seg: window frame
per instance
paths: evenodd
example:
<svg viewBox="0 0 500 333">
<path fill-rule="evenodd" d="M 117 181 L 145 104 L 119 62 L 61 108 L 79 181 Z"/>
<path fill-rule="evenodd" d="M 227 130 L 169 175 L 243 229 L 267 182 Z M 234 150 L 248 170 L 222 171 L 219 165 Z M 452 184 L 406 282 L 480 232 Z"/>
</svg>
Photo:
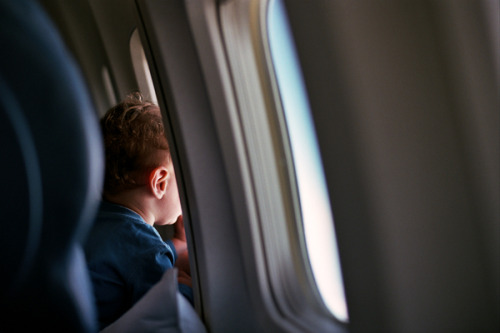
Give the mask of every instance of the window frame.
<svg viewBox="0 0 500 333">
<path fill-rule="evenodd" d="M 284 124 L 276 118 L 279 113 L 275 111 L 258 115 L 263 122 L 253 123 L 258 126 L 250 132 L 241 115 L 245 113 L 240 104 L 245 98 L 235 90 L 235 69 L 231 67 L 222 25 L 223 17 L 232 21 L 233 12 L 238 15 L 232 29 L 255 57 L 260 65 L 254 68 L 258 74 L 253 98 L 267 111 L 279 108 L 277 90 L 268 67 L 270 57 L 262 37 L 262 28 L 266 20 L 266 1 L 219 1 L 213 0 L 177 1 L 137 0 L 142 25 L 140 29 L 148 47 L 145 54 L 149 58 L 160 107 L 166 112 L 164 119 L 172 129 L 173 160 L 182 200 L 191 253 L 196 258 L 192 265 L 196 270 L 195 304 L 210 331 L 234 331 L 238 330 L 274 332 L 346 332 L 346 325 L 337 321 L 325 307 L 315 286 L 309 266 L 304 260 L 307 256 L 295 217 L 299 215 L 296 193 L 290 189 L 294 179 L 287 171 L 283 132 L 277 129 Z M 258 165 L 248 150 L 264 151 L 273 160 L 267 165 Z M 256 140 L 263 132 L 269 141 L 260 141 L 262 150 L 256 149 L 247 139 Z M 266 186 L 266 179 L 276 183 L 266 189 L 266 200 L 260 197 L 259 187 Z M 264 178 L 269 167 L 277 178 Z M 266 125 L 272 122 L 272 129 L 264 130 L 259 128 L 260 124 Z M 230 319 L 225 313 L 230 306 L 232 309 Z M 278 218 L 269 218 L 266 213 L 272 214 Z"/>
<path fill-rule="evenodd" d="M 347 329 L 347 324 L 339 321 L 327 309 L 318 290 L 310 264 L 303 231 L 300 202 L 286 121 L 284 115 L 280 93 L 270 52 L 267 26 L 269 1 L 247 0 L 240 1 L 234 0 L 221 3 L 220 12 L 221 31 L 225 45 L 228 62 L 231 69 L 234 93 L 236 97 L 240 130 L 245 147 L 245 156 L 240 156 L 242 163 L 247 163 L 251 181 L 248 185 L 251 189 L 254 201 L 248 202 L 255 213 L 251 224 L 257 226 L 259 230 L 254 232 L 254 246 L 262 246 L 262 255 L 259 259 L 266 263 L 261 272 L 262 279 L 273 296 L 273 304 L 279 313 L 301 330 L 320 330 L 326 328 L 341 330 Z"/>
</svg>

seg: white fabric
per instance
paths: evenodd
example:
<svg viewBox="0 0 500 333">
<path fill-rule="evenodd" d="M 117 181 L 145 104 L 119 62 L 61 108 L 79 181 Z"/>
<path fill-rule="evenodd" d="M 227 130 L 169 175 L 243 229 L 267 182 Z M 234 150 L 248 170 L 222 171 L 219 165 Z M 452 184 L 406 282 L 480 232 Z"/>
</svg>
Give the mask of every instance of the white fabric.
<svg viewBox="0 0 500 333">
<path fill-rule="evenodd" d="M 177 269 L 169 269 L 164 274 L 161 280 L 156 284 L 128 311 L 116 321 L 104 329 L 101 333 L 153 332 L 170 333 L 206 333 L 205 327 L 189 302 L 178 292 L 177 281 Z"/>
</svg>

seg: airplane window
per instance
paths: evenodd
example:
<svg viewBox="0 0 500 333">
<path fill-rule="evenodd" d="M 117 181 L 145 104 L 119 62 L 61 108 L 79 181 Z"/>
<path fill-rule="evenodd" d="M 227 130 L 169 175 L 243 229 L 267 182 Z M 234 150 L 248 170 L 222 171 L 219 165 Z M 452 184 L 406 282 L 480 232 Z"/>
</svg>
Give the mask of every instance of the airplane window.
<svg viewBox="0 0 500 333">
<path fill-rule="evenodd" d="M 130 48 L 134 70 L 139 88 L 142 94 L 148 99 L 154 103 L 158 104 L 156 95 L 148 63 L 145 54 L 143 46 L 141 42 L 139 34 L 137 29 L 135 29 L 131 37 L 130 42 Z"/>
<path fill-rule="evenodd" d="M 335 317 L 344 322 L 348 321 L 348 314 L 339 262 L 333 216 L 331 210 L 320 153 L 316 139 L 314 127 L 310 112 L 306 93 L 282 0 L 272 0 L 269 5 L 268 15 L 269 43 L 277 81 L 289 135 L 296 176 L 301 208 L 305 238 L 310 262 L 317 286 L 325 304 Z"/>
</svg>

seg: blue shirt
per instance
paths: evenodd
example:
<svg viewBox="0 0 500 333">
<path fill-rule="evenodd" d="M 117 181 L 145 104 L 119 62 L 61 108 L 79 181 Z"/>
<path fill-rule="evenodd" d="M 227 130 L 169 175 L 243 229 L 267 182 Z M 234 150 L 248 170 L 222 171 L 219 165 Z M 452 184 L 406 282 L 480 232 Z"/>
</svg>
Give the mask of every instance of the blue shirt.
<svg viewBox="0 0 500 333">
<path fill-rule="evenodd" d="M 98 313 L 100 329 L 112 323 L 135 304 L 152 286 L 160 280 L 166 270 L 173 267 L 176 259 L 175 249 L 171 241 L 164 242 L 155 228 L 145 222 L 140 215 L 129 209 L 119 205 L 102 201 L 97 217 L 84 248 L 93 285 Z M 183 285 L 179 285 L 180 292 L 192 302 L 192 291 L 190 287 Z"/>
</svg>

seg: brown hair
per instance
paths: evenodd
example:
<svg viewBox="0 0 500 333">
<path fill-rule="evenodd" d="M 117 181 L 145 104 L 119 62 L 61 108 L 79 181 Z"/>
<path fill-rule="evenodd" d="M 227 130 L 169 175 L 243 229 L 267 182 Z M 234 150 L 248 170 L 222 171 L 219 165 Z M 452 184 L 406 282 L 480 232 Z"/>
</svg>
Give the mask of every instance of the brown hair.
<svg viewBox="0 0 500 333">
<path fill-rule="evenodd" d="M 146 184 L 149 172 L 160 165 L 164 165 L 170 161 L 169 147 L 165 137 L 163 124 L 159 108 L 154 104 L 144 100 L 140 93 L 134 93 L 127 96 L 125 100 L 107 111 L 100 122 L 105 146 L 105 177 L 103 194 L 115 194 L 121 191 L 137 187 Z"/>
</svg>

